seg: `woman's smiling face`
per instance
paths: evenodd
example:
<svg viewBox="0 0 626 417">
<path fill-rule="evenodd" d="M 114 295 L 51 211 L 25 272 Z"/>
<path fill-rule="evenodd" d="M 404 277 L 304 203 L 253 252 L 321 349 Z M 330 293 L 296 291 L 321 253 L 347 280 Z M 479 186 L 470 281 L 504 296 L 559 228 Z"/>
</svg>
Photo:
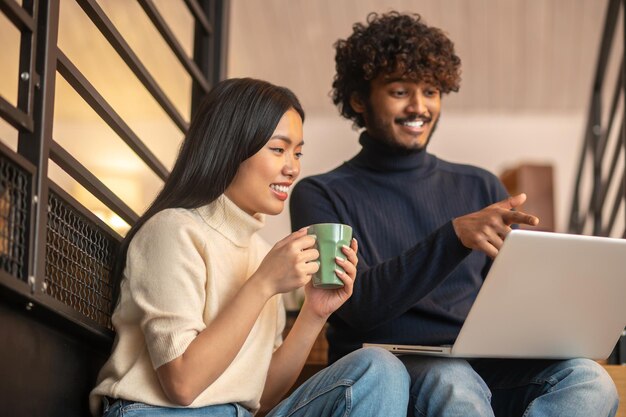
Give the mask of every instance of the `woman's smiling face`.
<svg viewBox="0 0 626 417">
<path fill-rule="evenodd" d="M 227 197 L 243 210 L 252 215 L 259 213 L 274 215 L 282 212 L 291 186 L 300 173 L 300 160 L 303 144 L 303 125 L 301 117 L 294 109 L 290 109 L 282 116 L 273 133 L 265 145 L 255 154 L 241 164 L 234 179 L 225 191 Z"/>
</svg>

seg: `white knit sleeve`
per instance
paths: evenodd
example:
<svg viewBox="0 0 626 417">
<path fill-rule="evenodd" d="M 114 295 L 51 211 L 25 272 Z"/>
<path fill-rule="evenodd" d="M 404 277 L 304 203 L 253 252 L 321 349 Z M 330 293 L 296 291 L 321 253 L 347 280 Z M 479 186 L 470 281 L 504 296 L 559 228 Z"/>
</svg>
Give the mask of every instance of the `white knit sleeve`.
<svg viewBox="0 0 626 417">
<path fill-rule="evenodd" d="M 152 363 L 155 369 L 182 355 L 195 337 L 206 327 L 202 317 L 205 306 L 206 278 L 206 267 L 203 255 L 205 244 L 200 228 L 187 211 L 179 209 L 169 209 L 156 214 L 137 233 L 132 240 L 128 252 L 125 274 L 129 282 L 130 295 L 139 313 L 138 321 L 143 332 Z"/>
</svg>

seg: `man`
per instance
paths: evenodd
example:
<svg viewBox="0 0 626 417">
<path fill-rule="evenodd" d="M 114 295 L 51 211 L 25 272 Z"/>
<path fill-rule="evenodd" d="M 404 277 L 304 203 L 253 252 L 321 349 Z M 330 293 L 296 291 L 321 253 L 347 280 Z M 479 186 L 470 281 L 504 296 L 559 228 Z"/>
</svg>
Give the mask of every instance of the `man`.
<svg viewBox="0 0 626 417">
<path fill-rule="evenodd" d="M 320 222 L 337 222 L 351 225 L 359 245 L 360 260 L 353 296 L 331 318 L 327 335 L 331 362 L 360 347 L 362 343 L 449 344 L 454 341 L 491 264 L 513 224 L 537 225 L 538 218 L 516 210 L 525 200 L 525 194 L 509 197 L 496 176 L 478 168 L 446 162 L 427 152 L 426 148 L 439 120 L 442 95 L 459 89 L 460 60 L 455 54 L 452 42 L 438 29 L 425 25 L 418 15 L 404 15 L 393 12 L 384 15 L 370 14 L 366 25 L 356 24 L 351 36 L 336 43 L 336 74 L 333 85 L 333 100 L 343 115 L 364 130 L 359 138 L 363 149 L 354 158 L 328 173 L 303 179 L 295 188 L 291 198 L 292 229 Z M 516 360 L 467 360 L 406 355 L 401 357 L 412 378 L 409 416 L 614 416 L 618 402 L 616 388 L 607 373 L 593 361 L 582 359 L 562 361 Z"/>
</svg>

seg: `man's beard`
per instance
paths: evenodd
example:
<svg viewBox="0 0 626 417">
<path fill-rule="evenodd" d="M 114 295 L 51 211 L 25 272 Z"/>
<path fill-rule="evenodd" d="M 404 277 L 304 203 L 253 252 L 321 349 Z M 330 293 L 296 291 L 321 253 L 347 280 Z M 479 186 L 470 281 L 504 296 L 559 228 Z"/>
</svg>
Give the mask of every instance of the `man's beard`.
<svg viewBox="0 0 626 417">
<path fill-rule="evenodd" d="M 423 144 L 417 144 L 414 146 L 407 146 L 399 142 L 394 138 L 391 126 L 387 128 L 384 123 L 376 116 L 369 102 L 365 103 L 365 110 L 364 117 L 369 123 L 368 131 L 373 138 L 385 144 L 394 154 L 403 155 L 408 155 L 420 152 L 425 150 L 430 141 L 431 138 L 436 130 L 441 114 L 439 116 L 434 122 L 425 143 Z M 407 121 L 420 119 L 420 116 L 416 115 L 415 116 L 402 119 Z M 392 123 L 398 123 L 397 119 Z M 432 123 L 432 119 L 430 119 L 430 123 Z"/>
</svg>

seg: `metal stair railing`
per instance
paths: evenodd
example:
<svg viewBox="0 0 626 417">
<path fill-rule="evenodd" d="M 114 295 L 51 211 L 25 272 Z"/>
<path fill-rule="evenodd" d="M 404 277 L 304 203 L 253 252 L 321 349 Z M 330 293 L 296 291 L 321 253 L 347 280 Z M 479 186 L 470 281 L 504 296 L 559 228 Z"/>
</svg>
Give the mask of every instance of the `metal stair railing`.
<svg viewBox="0 0 626 417">
<path fill-rule="evenodd" d="M 626 43 L 626 0 L 610 0 L 608 5 L 595 75 L 592 89 L 588 116 L 575 184 L 569 222 L 569 233 L 622 238 L 626 238 L 626 79 L 624 57 L 624 50 Z M 625 331 L 608 359 L 608 363 L 619 363 L 626 364 L 626 333 Z M 609 75 L 613 69 L 617 69 L 615 79 L 612 84 Z M 622 38 L 620 43 L 619 34 Z"/>
</svg>

